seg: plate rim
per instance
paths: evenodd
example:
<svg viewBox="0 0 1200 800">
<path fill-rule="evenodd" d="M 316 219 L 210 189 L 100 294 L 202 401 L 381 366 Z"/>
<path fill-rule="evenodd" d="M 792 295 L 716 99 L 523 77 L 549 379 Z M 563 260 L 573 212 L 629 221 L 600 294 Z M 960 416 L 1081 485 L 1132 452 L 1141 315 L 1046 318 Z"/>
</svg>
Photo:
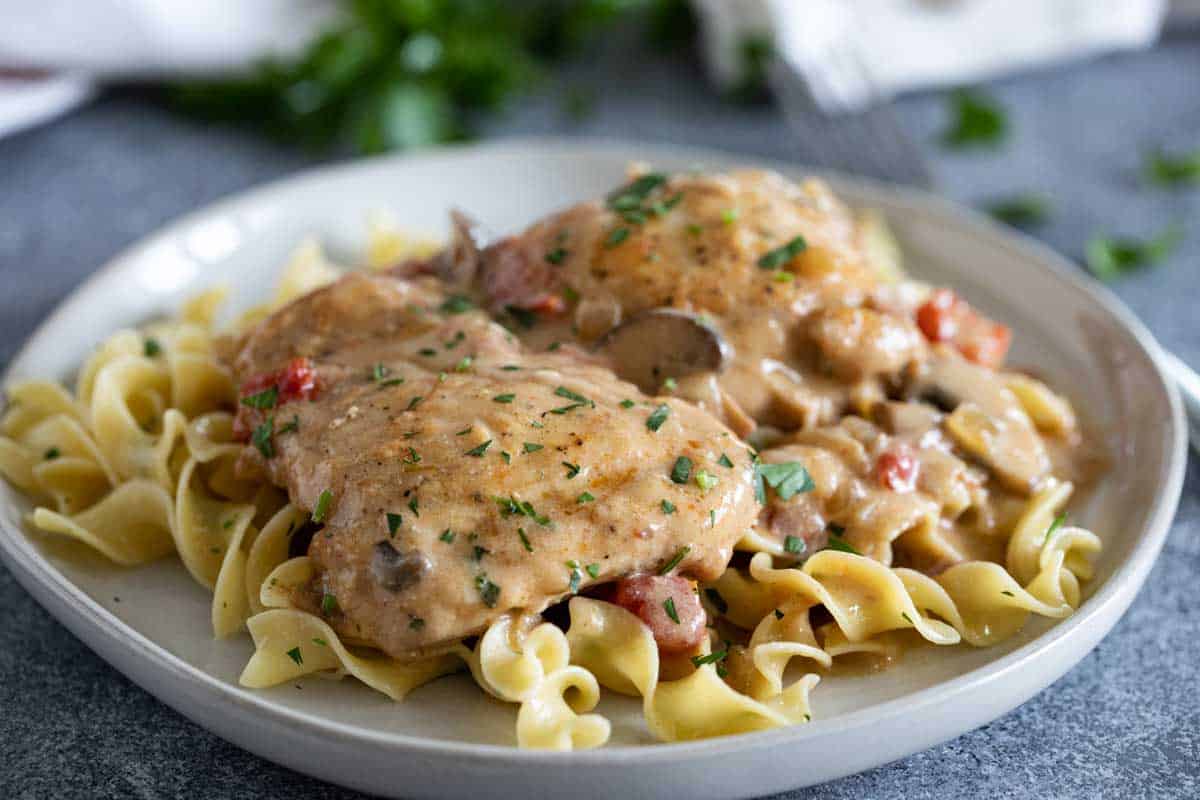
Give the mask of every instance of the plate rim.
<svg viewBox="0 0 1200 800">
<path fill-rule="evenodd" d="M 1181 400 L 1166 371 L 1162 349 L 1145 325 L 1108 289 L 1082 275 L 1070 261 L 1046 245 L 952 201 L 927 192 L 731 150 L 609 138 L 530 136 L 437 147 L 421 151 L 346 160 L 305 169 L 228 195 L 183 214 L 123 248 L 57 302 L 13 356 L 0 379 L 0 387 L 8 387 L 28 350 L 79 297 L 150 249 L 172 239 L 197 222 L 255 204 L 268 195 L 290 192 L 330 178 L 372 172 L 394 164 L 467 155 L 500 156 L 534 152 L 567 152 L 580 157 L 637 153 L 640 160 L 736 161 L 789 174 L 819 175 L 835 184 L 890 197 L 908 210 L 943 219 L 1016 255 L 1033 258 L 1065 288 L 1080 293 L 1116 320 L 1154 367 L 1158 392 L 1164 395 L 1171 410 L 1167 423 L 1171 445 L 1158 479 L 1153 511 L 1130 555 L 1074 614 L 1010 653 L 939 684 L 839 716 L 802 725 L 687 742 L 613 746 L 567 753 L 519 749 L 515 746 L 433 739 L 409 733 L 377 731 L 277 705 L 269 695 L 235 686 L 188 663 L 128 625 L 83 592 L 35 549 L 22 529 L 1 522 L 0 557 L 25 591 L 96 653 L 91 636 L 103 637 L 107 644 L 131 652 L 213 699 L 251 709 L 276 723 L 305 728 L 294 733 L 370 743 L 423 756 L 472 757 L 475 761 L 520 766 L 552 765 L 607 766 L 629 765 L 631 760 L 654 763 L 784 745 L 854 729 L 944 703 L 964 693 L 983 690 L 1051 650 L 1060 651 L 1104 625 L 1096 643 L 1109 633 L 1141 589 L 1166 539 L 1180 499 L 1186 466 L 1187 438 Z M 157 691 L 100 652 L 115 669 L 191 720 L 195 718 L 164 691 Z M 53 595 L 64 614 L 55 614 L 31 584 Z M 1071 670 L 1095 645 L 1095 641 L 1065 667 Z"/>
</svg>

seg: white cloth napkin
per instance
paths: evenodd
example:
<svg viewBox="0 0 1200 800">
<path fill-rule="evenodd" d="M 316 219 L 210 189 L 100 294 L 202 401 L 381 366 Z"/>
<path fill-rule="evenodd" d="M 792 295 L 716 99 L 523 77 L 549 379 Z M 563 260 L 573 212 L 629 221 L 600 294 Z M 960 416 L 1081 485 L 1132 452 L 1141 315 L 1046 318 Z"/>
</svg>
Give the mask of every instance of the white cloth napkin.
<svg viewBox="0 0 1200 800">
<path fill-rule="evenodd" d="M 1156 37 L 1168 0 L 692 0 L 700 14 L 706 54 L 714 80 L 720 85 L 736 84 L 742 73 L 741 45 L 747 36 L 764 35 L 773 39 L 780 55 L 798 67 L 818 65 L 828 48 L 849 47 L 860 53 L 878 89 L 890 93 L 929 86 L 972 82 L 998 74 L 1104 50 L 1145 46 Z M 339 12 L 333 0 L 0 0 L 0 69 L 44 69 L 54 74 L 37 79 L 0 77 L 0 135 L 61 113 L 90 96 L 92 81 L 220 73 L 242 68 L 269 54 L 286 54 L 304 45 Z M 1174 0 L 1197 9 L 1200 0 Z"/>
<path fill-rule="evenodd" d="M 970 83 L 1008 73 L 1105 51 L 1147 47 L 1157 36 L 1168 6 L 1168 0 L 693 0 L 701 11 L 705 54 L 713 80 L 723 86 L 734 86 L 744 77 L 743 43 L 754 36 L 773 41 L 775 52 L 803 75 L 822 68 L 832 53 L 853 51 L 870 77 L 874 88 L 886 96 L 913 89 Z"/>
</svg>

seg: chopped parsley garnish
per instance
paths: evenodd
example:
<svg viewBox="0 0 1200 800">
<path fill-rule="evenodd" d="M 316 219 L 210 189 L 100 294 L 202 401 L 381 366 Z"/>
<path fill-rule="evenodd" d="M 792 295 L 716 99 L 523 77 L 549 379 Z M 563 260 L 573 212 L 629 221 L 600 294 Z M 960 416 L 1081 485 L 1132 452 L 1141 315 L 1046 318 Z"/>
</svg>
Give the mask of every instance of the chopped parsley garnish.
<svg viewBox="0 0 1200 800">
<path fill-rule="evenodd" d="M 299 646 L 286 651 L 286 655 L 299 666 L 303 666 L 303 660 Z"/>
<path fill-rule="evenodd" d="M 464 455 L 476 457 L 482 457 L 486 452 L 492 443 L 491 438 L 465 452 Z"/>
<path fill-rule="evenodd" d="M 722 211 L 721 218 L 722 223 L 726 225 L 732 225 L 738 219 L 739 211 L 737 208 L 730 208 Z"/>
<path fill-rule="evenodd" d="M 534 549 L 530 541 L 526 532 L 523 528 L 518 528 L 518 535 L 525 550 L 532 553 Z"/>
<path fill-rule="evenodd" d="M 1112 280 L 1132 270 L 1157 264 L 1166 259 L 1174 250 L 1183 237 L 1183 231 L 1178 225 L 1171 225 L 1156 236 L 1148 240 L 1094 236 L 1086 245 L 1086 260 L 1088 268 L 1096 277 L 1104 281 Z"/>
<path fill-rule="evenodd" d="M 1175 187 L 1187 184 L 1200 184 L 1200 147 L 1187 153 L 1171 154 L 1158 150 L 1146 156 L 1143 172 L 1146 182 L 1154 186 L 1167 187 Z"/>
<path fill-rule="evenodd" d="M 911 625 L 915 625 L 912 620 L 907 614 L 906 612 L 901 612 L 901 617 Z"/>
<path fill-rule="evenodd" d="M 458 294 L 449 296 L 441 305 L 439 309 L 442 313 L 458 314 L 474 309 L 474 305 L 468 297 Z"/>
<path fill-rule="evenodd" d="M 408 411 L 414 410 L 423 400 L 423 396 L 417 395 L 412 398 L 409 403 L 405 410 Z"/>
<path fill-rule="evenodd" d="M 1033 193 L 1026 193 L 994 201 L 985 207 L 986 212 L 996 220 L 1017 228 L 1030 228 L 1043 224 L 1050 215 L 1050 203 L 1044 196 Z"/>
<path fill-rule="evenodd" d="M 272 439 L 274 432 L 274 421 L 273 417 L 268 417 L 264 422 L 255 427 L 252 433 L 251 441 L 265 459 L 269 459 L 273 458 L 275 454 Z"/>
<path fill-rule="evenodd" d="M 670 409 L 668 405 L 664 404 L 659 404 L 646 420 L 646 427 L 652 431 L 657 432 L 667 419 L 670 413 Z"/>
<path fill-rule="evenodd" d="M 677 484 L 686 484 L 690 477 L 693 463 L 689 457 L 681 456 L 676 459 L 673 465 L 670 475 L 672 481 Z"/>
<path fill-rule="evenodd" d="M 686 231 L 691 235 L 696 236 L 700 235 L 703 231 L 703 227 L 701 225 L 694 223 L 690 223 L 686 225 Z"/>
<path fill-rule="evenodd" d="M 490 608 L 494 608 L 496 605 L 501 592 L 501 588 L 490 580 L 484 572 L 475 577 L 475 585 L 483 603 Z"/>
<path fill-rule="evenodd" d="M 465 356 L 454 366 L 454 371 L 460 373 L 468 371 L 471 367 L 473 363 L 473 356 Z"/>
<path fill-rule="evenodd" d="M 545 260 L 549 263 L 556 265 L 561 265 L 568 255 L 568 251 L 561 247 L 557 247 L 545 254 Z"/>
<path fill-rule="evenodd" d="M 663 382 L 662 386 L 665 391 L 670 392 L 674 392 L 678 388 L 678 384 L 675 378 L 671 377 L 667 377 Z"/>
<path fill-rule="evenodd" d="M 430 357 L 435 356 L 438 352 L 432 348 L 423 348 L 418 351 L 421 356 Z"/>
<path fill-rule="evenodd" d="M 385 365 L 381 363 L 376 363 L 373 367 L 369 376 L 370 380 L 377 382 L 384 380 L 390 372 L 389 368 Z"/>
<path fill-rule="evenodd" d="M 714 664 L 725 659 L 728 652 L 727 648 L 701 656 L 695 656 L 691 657 L 692 664 L 698 668 L 710 664 Z"/>
<path fill-rule="evenodd" d="M 492 398 L 494 402 L 504 404 L 511 404 L 515 398 L 515 394 L 511 393 L 506 393 L 504 394 L 497 395 Z"/>
<path fill-rule="evenodd" d="M 690 545 L 685 545 L 678 550 L 675 554 L 659 571 L 658 575 L 667 575 L 675 569 L 691 551 Z"/>
<path fill-rule="evenodd" d="M 680 624 L 680 620 L 674 601 L 673 597 L 668 597 L 663 604 L 664 609 L 671 620 L 676 624 Z"/>
<path fill-rule="evenodd" d="M 777 620 L 782 620 L 785 616 L 783 612 L 778 609 L 774 609 L 774 615 Z"/>
<path fill-rule="evenodd" d="M 323 638 L 319 637 L 315 637 L 311 639 L 313 643 L 319 646 L 326 647 L 329 645 Z"/>
<path fill-rule="evenodd" d="M 676 510 L 676 506 L 670 501 L 666 499 L 663 499 L 660 505 L 663 512 L 667 514 L 673 514 Z"/>
<path fill-rule="evenodd" d="M 553 527 L 552 522 L 548 516 L 542 514 L 538 514 L 530 502 L 526 501 L 520 501 L 513 497 L 494 497 L 493 499 L 499 507 L 502 518 L 515 515 L 528 517 L 543 527 Z"/>
<path fill-rule="evenodd" d="M 459 436 L 466 435 L 472 431 L 472 426 L 469 426 L 457 432 L 454 435 Z"/>
<path fill-rule="evenodd" d="M 705 595 L 719 614 L 725 614 L 728 610 L 728 605 L 717 589 L 709 587 L 704 590 Z"/>
<path fill-rule="evenodd" d="M 785 537 L 784 545 L 784 549 L 788 554 L 798 555 L 803 553 L 806 549 L 806 543 L 804 539 L 791 535 Z"/>
<path fill-rule="evenodd" d="M 941 137 L 942 144 L 947 147 L 957 149 L 982 146 L 995 147 L 1004 139 L 1008 131 L 1008 124 L 1004 109 L 992 98 L 976 90 L 959 89 L 949 94 L 951 120 Z"/>
<path fill-rule="evenodd" d="M 567 471 L 566 478 L 571 479 L 577 476 L 581 470 L 581 465 L 565 462 L 561 462 L 562 466 L 566 467 Z"/>
<path fill-rule="evenodd" d="M 757 264 L 759 268 L 773 270 L 780 268 L 789 262 L 807 248 L 807 242 L 803 236 L 798 235 L 783 245 L 769 251 L 758 259 Z"/>
<path fill-rule="evenodd" d="M 539 451 L 544 449 L 544 445 L 536 443 L 528 442 L 523 443 L 523 449 L 525 453 L 531 453 Z"/>
<path fill-rule="evenodd" d="M 844 530 L 838 526 L 831 525 L 829 528 L 828 542 L 825 549 L 833 550 L 857 555 L 861 555 L 857 550 L 842 537 Z"/>
<path fill-rule="evenodd" d="M 277 402 L 278 396 L 278 386 L 272 386 L 257 393 L 241 398 L 241 403 L 249 407 L 261 410 L 274 408 Z"/>
<path fill-rule="evenodd" d="M 572 560 L 565 563 L 569 570 L 569 577 L 568 590 L 573 594 L 577 593 L 580 587 L 582 580 L 582 573 L 580 572 L 578 562 Z"/>
<path fill-rule="evenodd" d="M 56 447 L 49 447 L 44 453 L 44 460 L 53 460 L 59 458 L 62 452 Z"/>
<path fill-rule="evenodd" d="M 1054 534 L 1065 524 L 1067 517 L 1067 512 L 1062 512 L 1055 518 L 1047 529 L 1043 540 L 1043 544 L 1048 543 Z"/>
<path fill-rule="evenodd" d="M 407 505 L 410 510 L 416 517 L 420 518 L 419 507 L 419 497 L 414 496 Z"/>
<path fill-rule="evenodd" d="M 444 342 L 444 348 L 448 350 L 456 348 L 465 338 L 465 333 L 459 329 L 451 339 Z"/>
<path fill-rule="evenodd" d="M 162 349 L 160 344 L 155 338 L 147 338 L 144 343 L 144 355 L 149 358 L 155 357 L 160 354 Z"/>
<path fill-rule="evenodd" d="M 420 617 L 412 617 L 409 624 L 409 628 L 414 631 L 421 631 L 425 626 L 425 620 Z"/>
<path fill-rule="evenodd" d="M 553 393 L 557 396 L 572 400 L 578 403 L 594 406 L 594 402 L 582 395 L 567 388 L 562 386 L 558 386 Z"/>
<path fill-rule="evenodd" d="M 490 554 L 491 551 L 484 547 L 477 545 L 475 545 L 472 550 L 472 559 L 476 562 L 480 562 L 484 556 Z M 476 535 L 473 533 L 472 537 Z"/>
<path fill-rule="evenodd" d="M 582 504 L 594 501 L 595 497 L 589 492 L 585 491 L 578 495 L 577 500 L 577 504 Z"/>
<path fill-rule="evenodd" d="M 293 415 L 292 419 L 277 430 L 277 434 L 283 435 L 281 434 L 298 431 L 299 426 L 298 415 Z"/>
<path fill-rule="evenodd" d="M 733 468 L 734 464 L 728 457 L 725 453 L 722 453 L 717 462 L 720 465 L 727 468 Z"/>
<path fill-rule="evenodd" d="M 696 471 L 694 479 L 697 485 L 701 490 L 706 492 L 714 487 L 718 484 L 718 478 L 702 469 Z"/>
<path fill-rule="evenodd" d="M 554 341 L 549 344 L 546 348 L 547 352 L 554 352 L 560 349 L 563 344 L 559 341 Z"/>
<path fill-rule="evenodd" d="M 589 403 L 575 402 L 568 405 L 551 409 L 550 409 L 548 413 L 559 415 L 563 415 L 573 410 L 580 408 L 588 407 Z"/>
<path fill-rule="evenodd" d="M 1010 597 L 1015 597 L 1014 593 L 1008 590 L 1002 590 L 1001 593 L 1002 595 Z"/>
<path fill-rule="evenodd" d="M 508 364 L 510 365 L 505 365 L 501 367 L 501 370 L 506 371 L 518 371 L 522 369 L 520 366 L 516 365 Z"/>
<path fill-rule="evenodd" d="M 629 227 L 622 226 L 614 229 L 609 233 L 605 240 L 605 246 L 608 248 L 614 248 L 618 246 L 628 238 L 630 231 Z"/>
<path fill-rule="evenodd" d="M 446 543 L 452 543 L 455 539 L 455 533 L 450 529 L 448 528 L 439 535 L 440 540 Z"/>
<path fill-rule="evenodd" d="M 762 505 L 766 502 L 764 482 L 776 491 L 781 500 L 789 500 L 795 495 L 813 490 L 815 485 L 805 467 L 798 462 L 772 463 L 758 462 L 755 466 L 755 487 L 756 497 Z"/>
<path fill-rule="evenodd" d="M 620 402 L 620 406 L 625 409 L 634 408 L 635 402 L 629 399 L 625 399 Z"/>
<path fill-rule="evenodd" d="M 593 563 L 586 565 L 585 570 L 591 578 L 596 579 L 600 576 L 601 569 L 600 565 L 596 563 Z"/>
<path fill-rule="evenodd" d="M 404 383 L 405 379 L 401 376 L 384 380 L 379 382 L 379 387 L 390 387 L 399 385 Z"/>
<path fill-rule="evenodd" d="M 616 211 L 628 211 L 640 208 L 643 202 L 652 191 L 666 182 L 667 176 L 663 173 L 648 173 L 635 179 L 629 183 L 609 193 L 606 199 L 606 204 L 609 209 Z"/>
<path fill-rule="evenodd" d="M 413 465 L 420 463 L 422 459 L 418 452 L 411 446 L 407 448 L 407 455 L 402 459 L 403 463 Z"/>
<path fill-rule="evenodd" d="M 398 513 L 387 512 L 386 517 L 387 525 L 390 537 L 394 537 L 397 531 L 401 527 L 403 520 L 402 515 Z"/>
<path fill-rule="evenodd" d="M 320 606 L 323 615 L 328 616 L 334 613 L 338 607 L 336 599 L 334 595 L 330 593 L 323 593 Z"/>
<path fill-rule="evenodd" d="M 500 451 L 500 455 L 503 460 L 506 464 L 511 464 L 511 454 L 507 451 Z"/>
<path fill-rule="evenodd" d="M 333 497 L 331 490 L 325 489 L 319 495 L 318 499 L 311 516 L 312 521 L 318 523 L 322 523 L 325 519 L 330 507 Z"/>
</svg>

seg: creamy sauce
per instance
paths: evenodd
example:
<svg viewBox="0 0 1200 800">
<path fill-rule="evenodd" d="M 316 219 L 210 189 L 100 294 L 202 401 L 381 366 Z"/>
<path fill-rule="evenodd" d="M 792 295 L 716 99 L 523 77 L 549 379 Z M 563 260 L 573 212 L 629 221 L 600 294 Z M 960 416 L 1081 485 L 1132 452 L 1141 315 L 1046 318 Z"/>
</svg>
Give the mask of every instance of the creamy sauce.
<svg viewBox="0 0 1200 800">
<path fill-rule="evenodd" d="M 646 423 L 659 404 L 601 368 L 582 364 L 568 353 L 529 355 L 509 334 L 478 311 L 439 313 L 443 298 L 434 285 L 354 274 L 293 304 L 250 333 L 236 361 L 239 378 L 270 372 L 295 355 L 310 357 L 321 384 L 315 400 L 285 403 L 272 412 L 279 425 L 294 418 L 297 430 L 276 435 L 273 458 L 247 447 L 243 469 L 263 469 L 303 509 L 315 509 L 329 492 L 324 523 L 307 550 L 321 577 L 296 600 L 314 614 L 324 609 L 337 629 L 354 638 L 375 643 L 394 656 L 411 656 L 478 632 L 509 608 L 536 612 L 573 591 L 641 571 L 657 572 L 677 556 L 676 572 L 709 580 L 722 573 L 735 543 L 757 516 L 747 450 L 725 427 L 690 404 L 667 399 L 668 415 L 655 432 Z M 682 484 L 671 479 L 678 458 L 691 459 L 691 473 Z M 703 489 L 695 478 L 702 469 L 716 484 Z M 243 405 L 242 415 L 263 414 Z M 726 453 L 734 466 L 717 463 Z"/>
</svg>

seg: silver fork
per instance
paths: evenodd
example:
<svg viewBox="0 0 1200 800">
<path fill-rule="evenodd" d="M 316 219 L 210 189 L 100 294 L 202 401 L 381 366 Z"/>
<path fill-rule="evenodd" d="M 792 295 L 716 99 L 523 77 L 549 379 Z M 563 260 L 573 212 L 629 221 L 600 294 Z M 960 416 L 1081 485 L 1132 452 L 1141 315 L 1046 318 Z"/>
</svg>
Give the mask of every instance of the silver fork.
<svg viewBox="0 0 1200 800">
<path fill-rule="evenodd" d="M 904 131 L 888 99 L 879 89 L 856 49 L 852 36 L 825 37 L 815 42 L 807 42 L 801 63 L 775 56 L 767 69 L 768 82 L 796 138 L 800 157 L 815 165 L 888 181 L 928 188 L 933 187 L 933 179 L 920 151 Z"/>
</svg>

